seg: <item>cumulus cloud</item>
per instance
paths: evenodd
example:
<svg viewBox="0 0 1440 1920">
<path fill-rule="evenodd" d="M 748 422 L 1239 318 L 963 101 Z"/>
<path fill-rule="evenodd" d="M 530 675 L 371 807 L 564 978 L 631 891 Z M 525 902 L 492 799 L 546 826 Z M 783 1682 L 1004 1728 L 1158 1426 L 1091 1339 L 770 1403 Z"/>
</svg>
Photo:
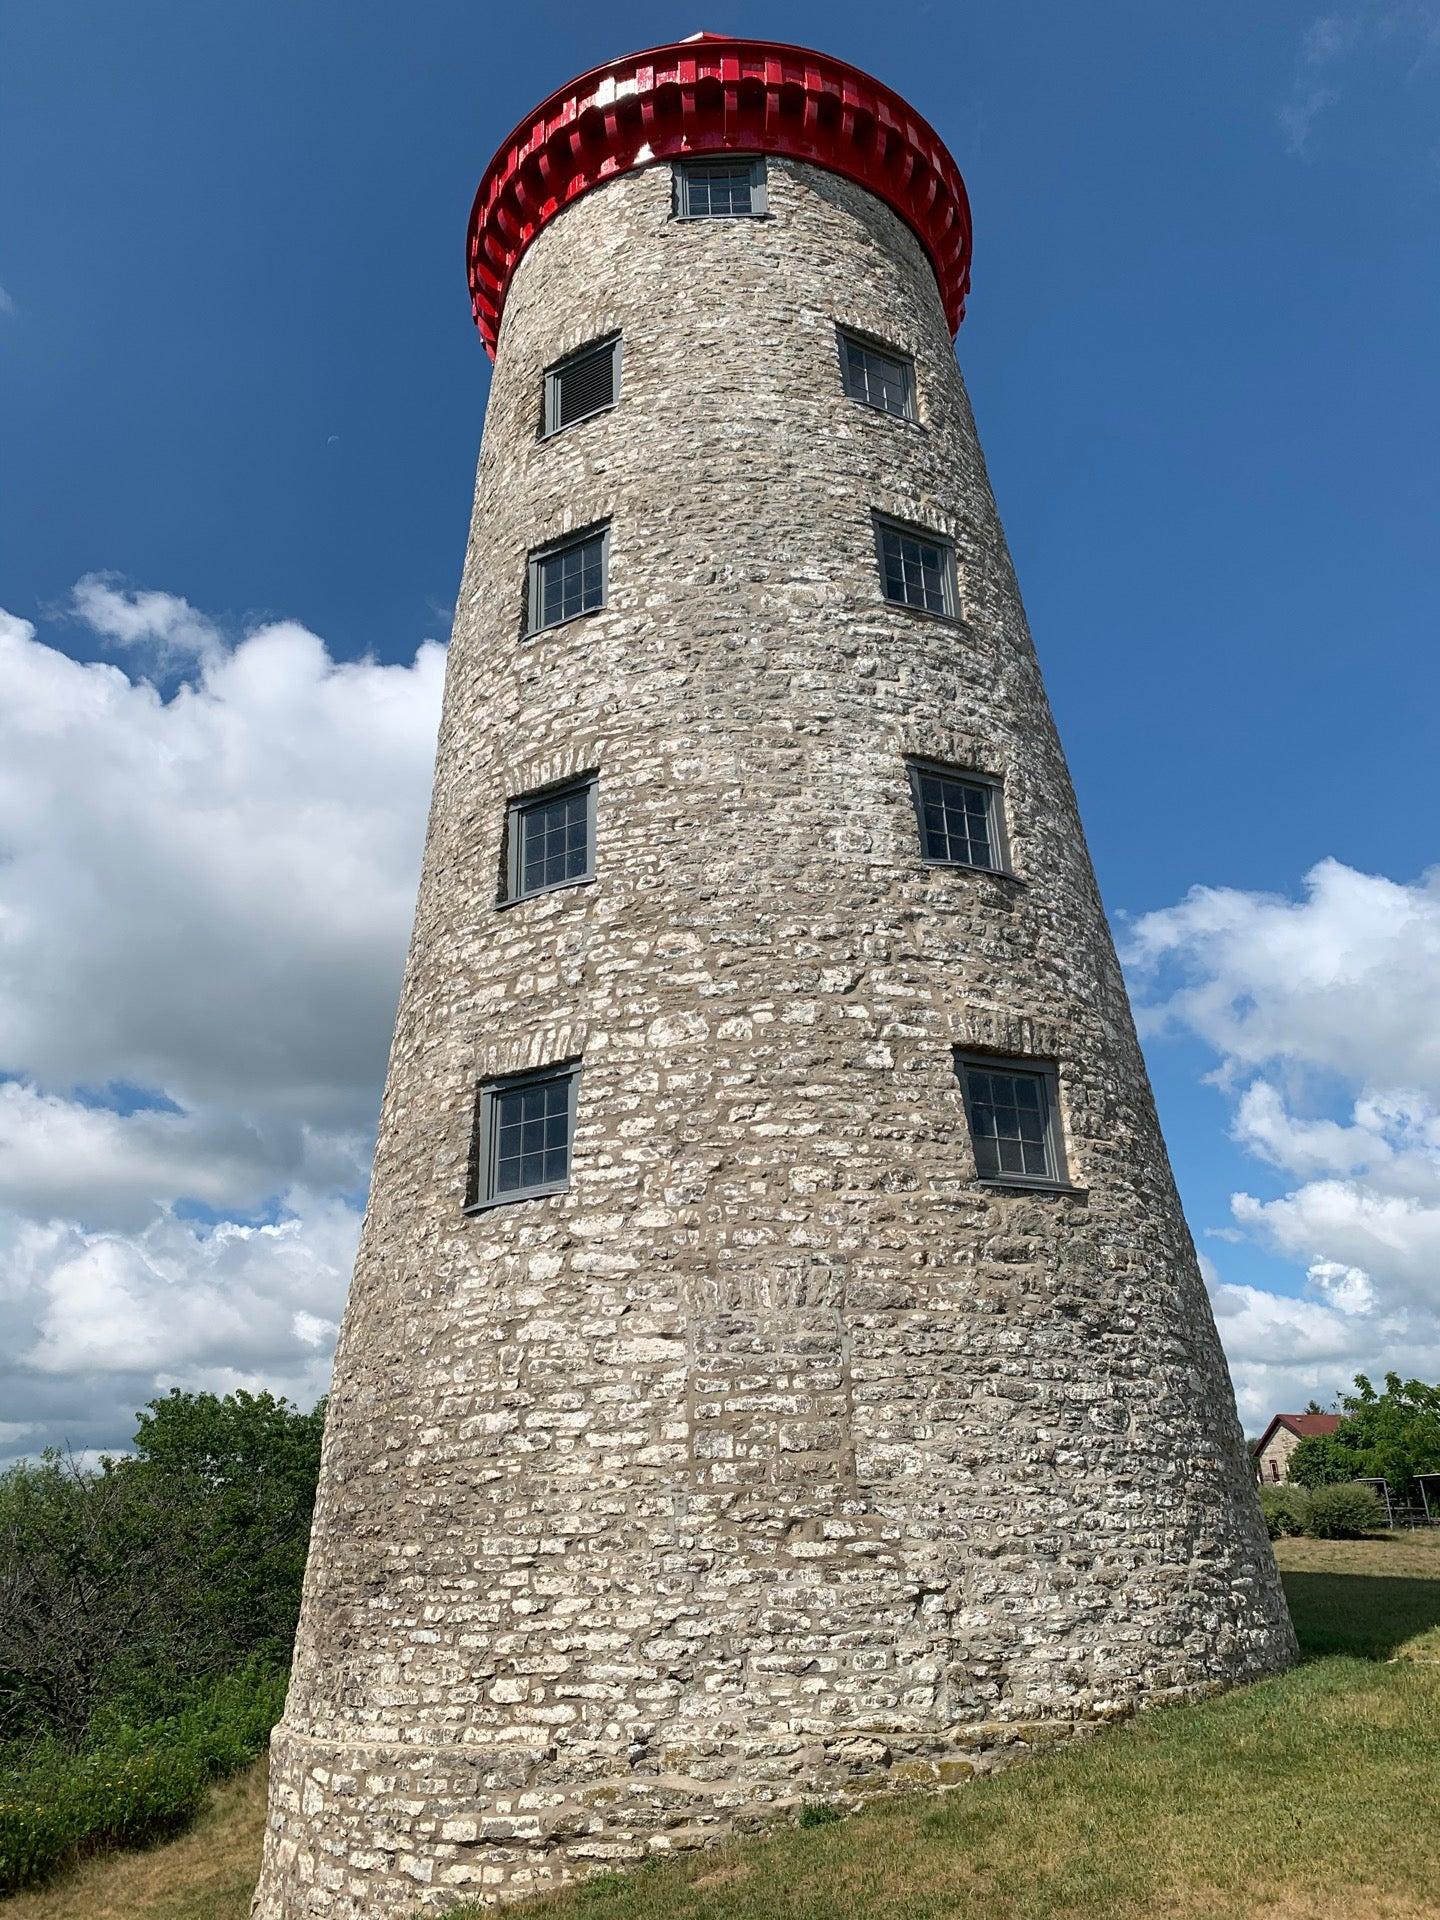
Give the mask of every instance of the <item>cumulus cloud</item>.
<svg viewBox="0 0 1440 1920">
<path fill-rule="evenodd" d="M 177 658 L 214 659 L 224 649 L 218 626 L 197 612 L 183 598 L 159 591 L 130 591 L 113 574 L 93 573 L 83 576 L 72 590 L 72 612 L 98 636 L 127 648 L 147 648 L 164 663 Z"/>
<path fill-rule="evenodd" d="M 322 1387 L 353 1252 L 384 1058 L 410 921 L 439 707 L 444 649 L 426 643 L 407 666 L 337 661 L 317 636 L 288 621 L 258 625 L 230 642 L 217 624 L 179 598 L 91 574 L 76 585 L 70 613 L 133 666 L 78 660 L 40 641 L 31 623 L 0 613 L 0 1452 L 14 1452 L 63 1436 L 79 1446 L 123 1443 L 136 1405 L 169 1384 L 277 1384 L 310 1398 Z M 159 665 L 175 680 L 164 690 L 144 675 Z"/>
<path fill-rule="evenodd" d="M 1146 1022 L 1153 1032 L 1167 1022 L 1193 1030 L 1218 1053 L 1223 1082 L 1232 1086 L 1243 1071 L 1281 1060 L 1333 1071 L 1356 1085 L 1417 1089 L 1440 1105 L 1440 1025 L 1433 1017 L 1435 985 L 1440 979 L 1440 866 L 1408 885 L 1324 859 L 1309 871 L 1303 899 L 1199 886 L 1176 905 L 1137 918 L 1127 946 L 1129 961 L 1147 975 L 1167 970 L 1173 985 Z"/>
<path fill-rule="evenodd" d="M 1303 1277 L 1294 1296 L 1228 1284 L 1211 1270 L 1211 1292 L 1245 1418 L 1254 1421 L 1317 1396 L 1325 1403 L 1356 1371 L 1440 1374 L 1440 1025 L 1440 868 L 1405 884 L 1324 860 L 1306 875 L 1300 899 L 1208 887 L 1134 922 L 1125 957 L 1147 1000 L 1141 1022 L 1155 1038 L 1182 1029 L 1207 1042 L 1218 1062 L 1211 1077 L 1235 1098 L 1232 1132 L 1238 1145 L 1280 1176 L 1286 1190 L 1269 1197 L 1239 1191 L 1230 1200 L 1233 1225 L 1208 1229 L 1216 1239 L 1245 1238 L 1297 1267 Z"/>
</svg>

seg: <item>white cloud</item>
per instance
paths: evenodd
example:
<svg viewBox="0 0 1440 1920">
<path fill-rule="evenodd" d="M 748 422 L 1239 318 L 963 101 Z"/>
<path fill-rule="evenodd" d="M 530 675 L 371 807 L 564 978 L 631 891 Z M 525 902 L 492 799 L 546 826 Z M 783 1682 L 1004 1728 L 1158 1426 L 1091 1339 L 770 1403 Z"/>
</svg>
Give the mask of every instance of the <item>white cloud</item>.
<svg viewBox="0 0 1440 1920">
<path fill-rule="evenodd" d="M 1307 1277 L 1318 1292 L 1341 1312 L 1352 1315 L 1368 1313 L 1376 1306 L 1376 1296 L 1370 1277 L 1363 1269 L 1328 1260 L 1315 1260 L 1307 1270 Z"/>
<path fill-rule="evenodd" d="M 17 309 L 14 299 L 4 287 L 0 285 L 0 315 L 11 316 L 15 314 Z"/>
<path fill-rule="evenodd" d="M 330 1185 L 353 1191 L 365 1185 L 368 1143 L 364 1134 L 319 1133 L 284 1117 L 254 1119 L 215 1107 L 179 1111 L 142 1109 L 128 1114 L 41 1091 L 23 1082 L 0 1083 L 0 1205 L 38 1219 L 79 1215 L 94 1225 L 124 1228 L 140 1227 L 160 1206 L 182 1196 L 211 1208 L 254 1211 L 297 1182 L 316 1188 Z"/>
<path fill-rule="evenodd" d="M 1440 1106 L 1440 1025 L 1433 1017 L 1435 987 L 1440 980 L 1440 867 L 1409 885 L 1362 873 L 1327 858 L 1306 874 L 1304 900 L 1218 888 L 1195 888 L 1181 903 L 1137 918 L 1126 949 L 1131 963 L 1147 973 L 1169 968 L 1177 977 L 1156 1012 L 1198 1034 L 1220 1055 L 1226 1080 L 1273 1060 L 1291 1060 L 1333 1072 L 1357 1085 L 1417 1089 Z"/>
<path fill-rule="evenodd" d="M 1303 35 L 1290 97 L 1280 110 L 1279 119 L 1289 150 L 1297 156 L 1305 151 L 1313 124 L 1322 111 L 1340 98 L 1339 89 L 1323 76 L 1330 74 L 1354 37 L 1354 27 L 1341 13 L 1330 13 L 1314 20 Z"/>
<path fill-rule="evenodd" d="M 73 613 L 97 635 L 128 648 L 147 648 L 162 662 L 188 658 L 210 662 L 223 653 L 223 640 L 217 625 L 195 611 L 185 599 L 159 591 L 130 591 L 111 574 L 93 573 L 83 576 L 71 592 Z"/>
<path fill-rule="evenodd" d="M 1440 1025 L 1440 868 L 1407 885 L 1325 860 L 1308 873 L 1301 900 L 1222 889 L 1196 889 L 1181 902 L 1135 921 L 1126 958 L 1151 999 L 1141 1018 L 1153 1035 L 1183 1028 L 1205 1041 L 1218 1058 L 1213 1080 L 1236 1095 L 1232 1137 L 1290 1184 L 1277 1198 L 1238 1192 L 1231 1200 L 1232 1226 L 1210 1228 L 1213 1238 L 1245 1237 L 1303 1270 L 1303 1290 L 1294 1297 L 1212 1280 L 1212 1297 L 1247 1421 L 1330 1397 L 1358 1371 L 1440 1375 Z"/>
<path fill-rule="evenodd" d="M 133 591 L 93 574 L 77 584 L 72 609 L 101 638 L 165 663 L 179 678 L 167 692 L 110 664 L 78 661 L 39 642 L 32 625 L 0 612 L 0 1177 L 0 1416 L 6 1451 L 64 1437 L 81 1446 L 124 1443 L 134 1407 L 168 1384 L 279 1384 L 310 1398 L 323 1384 L 351 1260 L 383 1065 L 411 915 L 439 708 L 444 649 L 427 643 L 408 666 L 335 661 L 317 636 L 290 622 L 259 625 L 228 646 L 218 626 L 175 595 Z"/>
<path fill-rule="evenodd" d="M 0 1069 L 55 1089 L 124 1083 L 159 1090 L 183 1108 L 209 1103 L 329 1129 L 370 1125 L 409 924 L 438 714 L 443 649 L 423 646 L 410 667 L 334 662 L 317 636 L 289 623 L 258 628 L 229 653 L 207 660 L 167 698 L 109 665 L 82 664 L 38 643 L 21 621 L 0 626 L 0 851 Z"/>
<path fill-rule="evenodd" d="M 1308 152 L 1311 133 L 1320 117 L 1342 99 L 1347 69 L 1362 60 L 1377 66 L 1392 88 L 1396 71 L 1407 84 L 1426 68 L 1440 43 L 1440 7 L 1432 0 L 1353 0 L 1311 20 L 1300 40 L 1289 93 L 1277 116 L 1288 150 L 1299 158 Z"/>
<path fill-rule="evenodd" d="M 292 1215 L 279 1224 L 251 1227 L 228 1222 L 201 1228 L 162 1212 L 137 1235 L 90 1233 L 71 1223 L 22 1224 L 5 1245 L 7 1261 L 33 1315 L 32 1337 L 20 1350 L 21 1363 L 48 1374 L 154 1371 L 157 1379 L 180 1376 L 190 1369 L 221 1369 L 241 1379 L 305 1375 L 312 1365 L 316 1327 L 333 1327 L 343 1298 L 358 1234 L 357 1211 L 339 1201 L 296 1195 Z M 296 1335 L 296 1311 L 306 1314 L 307 1333 Z"/>
</svg>

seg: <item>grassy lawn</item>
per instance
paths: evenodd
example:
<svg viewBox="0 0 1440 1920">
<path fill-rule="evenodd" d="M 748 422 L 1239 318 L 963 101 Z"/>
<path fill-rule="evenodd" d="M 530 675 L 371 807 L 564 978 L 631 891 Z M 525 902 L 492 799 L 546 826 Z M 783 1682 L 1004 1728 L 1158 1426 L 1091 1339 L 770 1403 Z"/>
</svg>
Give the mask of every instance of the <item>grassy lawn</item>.
<svg viewBox="0 0 1440 1920">
<path fill-rule="evenodd" d="M 1353 1920 L 1440 1919 L 1440 1532 L 1360 1543 L 1283 1541 L 1277 1551 L 1307 1661 L 1294 1672 L 1198 1706 L 1155 1713 L 1082 1745 L 937 1798 L 897 1798 L 835 1825 L 795 1831 L 597 1881 L 519 1909 L 532 1920 Z M 4 1920 L 244 1920 L 258 1860 L 263 1791 L 258 1771 L 219 1790 L 204 1823 L 180 1840 L 150 1852 L 94 1862 L 53 1889 L 9 1901 Z"/>
</svg>

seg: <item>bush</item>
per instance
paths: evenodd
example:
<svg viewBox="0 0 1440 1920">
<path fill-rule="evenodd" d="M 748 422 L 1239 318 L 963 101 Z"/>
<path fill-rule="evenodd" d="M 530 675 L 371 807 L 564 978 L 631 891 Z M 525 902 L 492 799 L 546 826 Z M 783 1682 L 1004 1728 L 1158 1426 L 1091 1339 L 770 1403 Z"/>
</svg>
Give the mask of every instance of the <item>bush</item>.
<svg viewBox="0 0 1440 1920">
<path fill-rule="evenodd" d="M 1274 1539 L 1298 1535 L 1305 1532 L 1306 1496 L 1299 1488 L 1283 1485 L 1267 1485 L 1260 1489 L 1260 1505 L 1269 1538 Z"/>
<path fill-rule="evenodd" d="M 305 1414 L 267 1394 L 217 1396 L 172 1392 L 141 1413 L 132 1453 L 91 1469 L 55 1453 L 0 1473 L 0 1744 L 56 1739 L 76 1753 L 95 1744 L 93 1725 L 108 1712 L 139 1726 L 183 1710 L 194 1689 L 248 1663 L 273 1669 L 288 1664 L 295 1630 L 323 1431 L 324 1404 Z"/>
<path fill-rule="evenodd" d="M 797 1825 L 802 1828 L 814 1828 L 836 1823 L 842 1818 L 840 1810 L 832 1804 L 823 1802 L 805 1801 L 799 1811 Z"/>
<path fill-rule="evenodd" d="M 1358 1538 L 1383 1528 L 1386 1523 L 1385 1509 L 1371 1488 L 1357 1483 L 1316 1486 L 1307 1495 L 1304 1505 L 1304 1531 L 1307 1536 L 1319 1539 Z"/>
<path fill-rule="evenodd" d="M 100 1717 L 84 1750 L 74 1754 L 52 1739 L 27 1750 L 12 1748 L 0 1765 L 0 1895 L 41 1881 L 82 1854 L 104 1846 L 137 1846 L 178 1831 L 194 1816 L 211 1781 L 238 1769 L 260 1753 L 283 1707 L 286 1681 L 278 1672 L 250 1668 L 227 1676 L 195 1695 L 181 1711 L 161 1721 L 134 1727 L 111 1715 Z"/>
</svg>

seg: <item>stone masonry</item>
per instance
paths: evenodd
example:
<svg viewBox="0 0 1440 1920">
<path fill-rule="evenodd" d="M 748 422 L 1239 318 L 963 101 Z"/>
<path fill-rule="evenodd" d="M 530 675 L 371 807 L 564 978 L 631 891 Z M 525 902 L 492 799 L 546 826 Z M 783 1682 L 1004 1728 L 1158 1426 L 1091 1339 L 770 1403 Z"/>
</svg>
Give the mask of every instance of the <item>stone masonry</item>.
<svg viewBox="0 0 1440 1920">
<path fill-rule="evenodd" d="M 339 1350 L 292 1692 L 274 1741 L 271 1810 L 257 1920 L 378 1920 L 467 1898 L 503 1899 L 828 1798 L 958 1778 L 1140 1707 L 1187 1698 L 1284 1666 L 1294 1646 L 1216 1338 L 929 258 L 883 201 L 832 172 L 771 155 L 767 219 L 676 222 L 668 163 L 639 167 L 580 197 L 534 238 L 508 291 L 452 647 L 417 918 L 390 1062 L 370 1207 Z M 476 1083 L 515 1067 L 582 1061 L 570 1189 L 467 1216 Z M 980 1184 L 954 1059 L 957 1047 L 1055 1063 L 1071 1188 L 1032 1193 Z M 588 770 L 599 775 L 594 881 L 497 907 L 507 798 Z M 905 756 L 925 756 L 1001 779 L 1013 876 L 923 864 Z M 602 521 L 611 527 L 606 607 L 528 639 L 521 630 L 528 549 Z M 914 613 L 882 598 L 873 515 L 934 529 L 956 544 L 959 618 Z M 537 436 L 543 370 L 570 349 L 618 329 L 624 341 L 619 405 L 551 439 Z M 908 423 L 847 399 L 838 371 L 837 322 L 913 355 L 920 419 Z"/>
</svg>

